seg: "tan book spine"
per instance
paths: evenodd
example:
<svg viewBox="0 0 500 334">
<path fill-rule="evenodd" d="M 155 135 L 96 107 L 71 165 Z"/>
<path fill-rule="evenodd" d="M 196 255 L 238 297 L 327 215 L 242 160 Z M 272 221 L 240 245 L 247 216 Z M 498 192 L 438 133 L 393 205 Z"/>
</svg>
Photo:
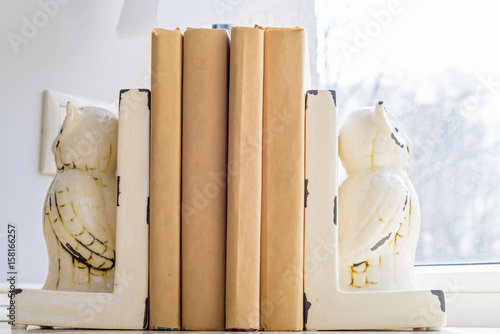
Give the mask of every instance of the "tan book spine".
<svg viewBox="0 0 500 334">
<path fill-rule="evenodd" d="M 228 185 L 227 207 L 226 300 L 226 329 L 259 329 L 260 279 L 261 194 L 262 174 L 262 120 L 264 33 L 263 28 L 233 27 L 231 33 L 230 75 L 229 88 Z"/>
<path fill-rule="evenodd" d="M 298 331 L 303 329 L 303 249 L 304 227 L 304 167 L 305 95 L 303 86 L 304 76 L 304 50 L 305 34 L 302 28 L 266 28 L 264 35 L 264 85 L 263 120 L 263 163 L 262 228 L 261 281 L 261 329 L 271 331 Z"/>
<path fill-rule="evenodd" d="M 182 190 L 182 231 L 181 235 L 182 263 L 182 328 L 189 330 L 223 330 L 225 326 L 225 266 L 227 151 L 228 79 L 229 51 L 229 37 L 225 29 L 187 29 L 184 35 L 183 104 Z"/>
<path fill-rule="evenodd" d="M 180 269 L 181 179 L 181 146 L 182 114 L 182 70 L 183 36 L 179 30 L 172 30 L 154 29 L 152 34 L 151 85 L 152 92 L 151 111 L 150 222 L 150 314 L 149 329 L 181 329 L 180 293 L 181 285 Z"/>
</svg>

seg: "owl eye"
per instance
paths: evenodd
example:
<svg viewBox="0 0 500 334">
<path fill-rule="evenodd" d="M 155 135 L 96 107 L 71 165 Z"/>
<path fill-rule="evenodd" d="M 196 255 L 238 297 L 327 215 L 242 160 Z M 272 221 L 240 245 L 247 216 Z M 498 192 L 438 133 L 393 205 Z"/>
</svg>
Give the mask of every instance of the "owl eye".
<svg viewBox="0 0 500 334">
<path fill-rule="evenodd" d="M 395 131 L 398 132 L 399 132 L 398 128 L 395 128 Z"/>
</svg>

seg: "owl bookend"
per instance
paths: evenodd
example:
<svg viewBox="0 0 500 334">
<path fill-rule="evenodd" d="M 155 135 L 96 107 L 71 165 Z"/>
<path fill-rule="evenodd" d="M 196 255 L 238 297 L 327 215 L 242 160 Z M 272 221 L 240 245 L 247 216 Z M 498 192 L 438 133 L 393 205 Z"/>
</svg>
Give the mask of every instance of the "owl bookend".
<svg viewBox="0 0 500 334">
<path fill-rule="evenodd" d="M 403 128 L 394 115 L 385 109 L 382 101 L 375 106 L 362 109 L 351 113 L 340 130 L 339 143 L 339 155 L 348 175 L 339 190 L 339 268 L 340 288 L 344 290 L 407 290 L 414 289 L 414 261 L 420 226 L 420 209 L 417 195 L 406 172 L 407 165 L 412 145 Z"/>
<path fill-rule="evenodd" d="M 307 91 L 306 100 L 306 166 L 304 274 L 304 320 L 306 330 L 406 330 L 438 327 L 446 325 L 445 295 L 441 290 L 418 290 L 414 288 L 413 267 L 420 222 L 418 199 L 405 171 L 411 144 L 395 117 L 384 109 L 383 103 L 357 111 L 348 117 L 338 136 L 336 91 Z M 348 176 L 339 189 L 337 177 L 339 155 L 347 170 Z"/>
<path fill-rule="evenodd" d="M 43 228 L 49 256 L 49 273 L 43 289 L 17 289 L 11 297 L 11 304 L 15 303 L 15 317 L 10 323 L 20 327 L 30 325 L 56 327 L 106 329 L 144 329 L 148 327 L 148 304 L 149 223 L 148 219 L 149 185 L 150 91 L 143 89 L 127 89 L 120 92 L 119 119 L 106 110 L 93 107 L 76 108 L 71 104 L 67 104 L 67 114 L 60 132 L 53 145 L 58 172 L 48 191 L 44 207 Z"/>
<path fill-rule="evenodd" d="M 93 107 L 77 108 L 69 102 L 66 109 L 67 114 L 59 133 L 52 146 L 57 166 L 57 173 L 48 191 L 44 208 L 43 229 L 49 256 L 49 270 L 44 289 L 53 290 L 93 292 L 109 292 L 113 290 L 115 256 L 116 218 L 116 180 L 118 119 L 111 113 L 103 109 Z"/>
</svg>

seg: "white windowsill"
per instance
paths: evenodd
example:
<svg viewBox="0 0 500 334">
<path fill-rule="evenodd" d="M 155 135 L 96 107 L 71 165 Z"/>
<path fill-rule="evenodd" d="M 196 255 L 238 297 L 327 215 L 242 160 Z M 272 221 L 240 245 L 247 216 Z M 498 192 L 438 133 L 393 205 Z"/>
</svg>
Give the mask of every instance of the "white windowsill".
<svg viewBox="0 0 500 334">
<path fill-rule="evenodd" d="M 419 266 L 415 268 L 416 276 L 419 288 L 426 289 L 438 289 L 445 291 L 447 321 L 447 325 L 453 327 L 491 327 L 496 328 L 496 333 L 500 333 L 500 264 L 487 264 L 485 265 L 469 265 Z"/>
<path fill-rule="evenodd" d="M 499 334 L 499 328 L 442 328 L 440 329 L 434 329 L 429 332 L 432 332 L 447 334 Z M 11 329 L 9 325 L 5 322 L 0 322 L 0 334 L 20 334 L 28 332 L 34 333 L 38 332 L 41 334 L 61 334 L 62 330 L 58 329 L 54 330 L 46 329 L 41 330 L 39 327 L 33 326 L 29 326 L 27 331 L 20 329 Z M 350 334 L 354 333 L 358 334 L 379 333 L 405 334 L 410 332 L 390 331 L 334 331 L 322 331 L 317 333 L 346 334 Z M 109 334 L 110 330 L 95 330 L 67 329 L 63 332 L 67 334 L 70 332 L 76 334 Z M 186 332 L 182 331 L 178 333 L 221 334 L 226 334 L 229 332 L 205 332 L 201 331 L 197 332 Z M 129 332 L 138 334 L 143 333 L 161 333 L 158 331 L 139 331 L 135 330 L 133 331 L 119 331 L 122 332 Z M 300 332 L 268 332 L 273 334 L 282 333 L 300 333 Z M 167 333 L 174 333 L 174 331 L 170 331 Z M 265 332 L 256 332 L 260 334 Z M 304 333 L 308 332 L 301 332 Z"/>
<path fill-rule="evenodd" d="M 415 270 L 418 284 L 420 289 L 439 289 L 445 291 L 447 318 L 447 327 L 433 330 L 444 334 L 489 333 L 500 333 L 500 264 L 485 265 L 439 266 L 417 266 Z M 6 322 L 6 314 L 0 314 L 0 334 L 7 333 L 11 330 Z M 0 284 L 0 296 L 6 300 L 7 284 Z M 42 288 L 39 284 L 29 288 Z M 331 333 L 353 333 L 339 331 Z M 95 331 L 88 331 L 89 334 L 95 334 Z M 373 333 L 368 331 L 355 333 Z M 29 326 L 30 330 L 38 328 Z M 394 333 L 405 333 L 403 332 L 390 332 Z M 26 288 L 29 286 L 21 286 Z"/>
<path fill-rule="evenodd" d="M 500 292 L 500 264 L 486 264 L 482 265 L 452 265 L 430 266 L 415 266 L 416 277 L 420 288 L 442 289 L 447 292 L 461 293 L 465 292 L 469 293 L 496 292 Z"/>
</svg>

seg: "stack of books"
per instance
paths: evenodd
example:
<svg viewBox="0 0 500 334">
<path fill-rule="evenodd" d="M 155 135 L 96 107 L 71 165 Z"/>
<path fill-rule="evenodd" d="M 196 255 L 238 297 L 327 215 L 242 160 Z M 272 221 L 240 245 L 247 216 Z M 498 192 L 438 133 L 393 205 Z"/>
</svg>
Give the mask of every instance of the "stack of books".
<svg viewBox="0 0 500 334">
<path fill-rule="evenodd" d="M 183 33 L 179 30 L 154 29 L 152 36 L 150 220 L 150 329 L 221 330 L 225 329 L 291 331 L 303 329 L 303 262 L 305 186 L 304 180 L 305 96 L 304 77 L 305 31 L 299 28 L 265 28 L 232 27 L 230 37 L 225 29 L 188 29 Z"/>
</svg>

